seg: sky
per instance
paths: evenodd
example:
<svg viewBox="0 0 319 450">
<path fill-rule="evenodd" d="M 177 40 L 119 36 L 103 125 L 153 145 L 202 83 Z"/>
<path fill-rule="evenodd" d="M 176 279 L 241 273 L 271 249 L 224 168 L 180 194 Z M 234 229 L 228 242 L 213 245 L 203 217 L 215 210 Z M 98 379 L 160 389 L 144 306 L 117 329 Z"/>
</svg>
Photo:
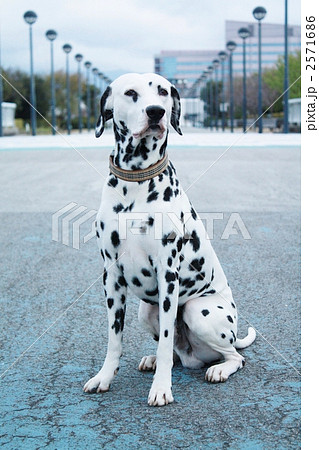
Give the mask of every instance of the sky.
<svg viewBox="0 0 319 450">
<path fill-rule="evenodd" d="M 0 0 L 1 65 L 5 68 L 18 68 L 28 72 L 30 66 L 28 25 L 24 22 L 23 15 L 27 10 L 33 10 L 38 16 L 37 22 L 32 26 L 34 47 L 34 69 L 36 73 L 50 73 L 50 45 L 44 34 L 49 29 L 57 30 L 58 36 L 54 43 L 55 70 L 65 69 L 65 55 L 61 48 L 66 42 L 73 46 L 70 55 L 70 70 L 75 72 L 78 67 L 73 55 L 80 52 L 84 57 L 84 61 L 89 61 L 103 73 L 113 79 L 120 74 L 128 72 L 154 72 L 154 56 L 162 50 L 187 50 L 214 49 L 223 50 L 225 46 L 225 20 L 254 21 L 252 10 L 257 6 L 264 6 L 267 11 L 264 23 L 284 23 L 284 0 L 235 0 L 155 0 Z M 300 25 L 300 0 L 288 0 L 288 20 L 290 25 Z"/>
</svg>

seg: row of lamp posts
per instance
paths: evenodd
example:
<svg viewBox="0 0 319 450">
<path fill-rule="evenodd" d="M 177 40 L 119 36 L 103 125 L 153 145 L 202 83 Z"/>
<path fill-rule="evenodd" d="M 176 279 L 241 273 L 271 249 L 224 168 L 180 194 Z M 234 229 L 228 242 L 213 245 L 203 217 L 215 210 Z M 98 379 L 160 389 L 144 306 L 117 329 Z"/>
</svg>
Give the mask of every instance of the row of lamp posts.
<svg viewBox="0 0 319 450">
<path fill-rule="evenodd" d="M 32 135 L 36 135 L 36 105 L 35 86 L 33 66 L 33 54 L 32 31 L 32 25 L 37 21 L 37 16 L 35 12 L 31 11 L 27 11 L 24 15 L 25 22 L 29 24 L 30 44 L 30 105 L 31 127 Z M 55 90 L 54 69 L 53 42 L 57 36 L 56 30 L 48 30 L 45 35 L 50 42 L 51 70 L 51 102 L 52 134 L 56 135 L 56 107 Z M 69 44 L 65 44 L 62 48 L 66 55 L 66 76 L 67 130 L 67 134 L 71 133 L 71 115 L 70 84 L 69 55 L 73 47 Z M 79 132 L 82 133 L 83 125 L 81 103 L 82 94 L 81 67 L 81 63 L 83 59 L 83 55 L 79 53 L 75 55 L 75 59 L 78 63 L 78 110 Z M 91 112 L 90 68 L 93 64 L 88 61 L 83 64 L 87 70 L 86 79 L 86 94 L 87 116 L 87 129 L 90 130 L 91 126 L 90 122 Z M 93 75 L 99 77 L 101 81 L 101 90 L 103 89 L 102 85 L 102 81 L 111 81 L 101 73 L 97 68 L 92 68 Z M 94 80 L 94 100 L 97 94 L 96 87 L 96 80 Z M 94 118 L 97 119 L 97 108 L 94 106 Z"/>
<path fill-rule="evenodd" d="M 221 74 L 222 114 L 222 130 L 225 131 L 225 97 L 224 74 L 224 63 L 226 60 L 228 55 L 224 50 L 218 53 L 219 59 L 213 60 L 212 64 L 204 74 L 201 80 L 204 80 L 210 71 L 215 70 L 215 103 L 216 107 L 215 124 L 216 131 L 218 129 L 218 68 L 221 64 Z M 256 7 L 253 11 L 253 15 L 256 20 L 258 20 L 258 130 L 262 134 L 262 81 L 261 58 L 261 20 L 266 16 L 266 9 L 263 7 Z M 243 131 L 247 131 L 247 107 L 246 84 L 247 73 L 246 72 L 246 39 L 251 35 L 249 29 L 245 27 L 241 27 L 238 31 L 238 35 L 243 41 L 243 92 L 242 109 Z M 229 52 L 229 86 L 230 108 L 230 126 L 231 132 L 233 132 L 234 126 L 234 104 L 233 100 L 234 96 L 233 89 L 233 81 L 232 54 L 236 48 L 236 44 L 233 40 L 226 43 L 226 47 Z M 287 23 L 287 0 L 285 0 L 286 4 L 286 11 L 285 20 Z M 288 86 L 287 79 L 285 76 L 285 87 Z M 285 107 L 287 107 L 288 101 L 285 102 Z M 287 71 L 287 64 L 286 62 L 285 69 Z"/>
</svg>

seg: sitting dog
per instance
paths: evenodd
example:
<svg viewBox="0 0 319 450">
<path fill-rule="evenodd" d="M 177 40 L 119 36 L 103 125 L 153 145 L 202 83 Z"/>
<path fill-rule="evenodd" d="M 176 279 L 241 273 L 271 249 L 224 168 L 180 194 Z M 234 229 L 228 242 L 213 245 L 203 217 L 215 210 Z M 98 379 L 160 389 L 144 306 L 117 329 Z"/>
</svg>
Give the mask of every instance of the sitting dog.
<svg viewBox="0 0 319 450">
<path fill-rule="evenodd" d="M 171 383 L 171 372 L 173 364 L 173 351 L 185 367 L 198 368 L 223 358 L 223 362 L 213 365 L 207 369 L 206 378 L 209 382 L 222 382 L 244 365 L 244 358 L 235 350 L 246 347 L 254 341 L 256 334 L 253 328 L 248 328 L 248 335 L 243 339 L 237 339 L 237 310 L 232 297 L 232 293 L 217 257 L 206 235 L 204 226 L 181 186 L 174 167 L 167 157 L 167 141 L 169 123 L 179 134 L 180 100 L 176 88 L 164 78 L 155 74 L 126 74 L 113 81 L 102 96 L 100 116 L 96 128 L 96 137 L 100 137 L 103 132 L 105 122 L 113 118 L 116 145 L 109 162 L 110 173 L 104 186 L 100 208 L 97 215 L 96 232 L 104 266 L 103 281 L 108 313 L 108 348 L 105 361 L 100 371 L 84 385 L 84 392 L 108 392 L 111 382 L 118 371 L 122 348 L 122 340 L 128 287 L 140 299 L 139 320 L 158 343 L 156 355 L 144 356 L 139 365 L 140 371 L 155 370 L 154 376 L 148 399 L 149 405 L 160 406 L 173 402 Z"/>
</svg>

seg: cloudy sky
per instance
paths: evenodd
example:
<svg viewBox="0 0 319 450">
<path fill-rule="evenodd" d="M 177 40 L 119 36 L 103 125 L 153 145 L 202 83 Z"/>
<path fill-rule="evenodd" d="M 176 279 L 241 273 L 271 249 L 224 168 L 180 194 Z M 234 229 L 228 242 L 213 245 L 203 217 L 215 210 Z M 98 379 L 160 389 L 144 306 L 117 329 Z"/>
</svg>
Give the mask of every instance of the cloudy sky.
<svg viewBox="0 0 319 450">
<path fill-rule="evenodd" d="M 47 29 L 54 29 L 59 33 L 55 43 L 55 69 L 65 68 L 65 56 L 61 47 L 67 42 L 74 48 L 71 54 L 71 70 L 76 71 L 75 53 L 80 53 L 103 73 L 112 77 L 127 72 L 152 72 L 154 65 L 154 55 L 162 50 L 193 49 L 225 49 L 225 20 L 241 20 L 249 22 L 254 20 L 251 13 L 255 6 L 264 6 L 267 10 L 267 15 L 264 21 L 270 23 L 284 23 L 284 0 L 210 0 L 42 0 L 0 0 L 1 52 L 2 66 L 29 70 L 29 45 L 28 26 L 23 19 L 24 11 L 33 10 L 38 16 L 38 21 L 33 25 L 34 47 L 34 67 L 36 72 L 48 73 L 50 65 L 49 52 L 49 43 L 44 36 Z M 300 24 L 300 0 L 289 0 L 289 24 Z"/>
</svg>

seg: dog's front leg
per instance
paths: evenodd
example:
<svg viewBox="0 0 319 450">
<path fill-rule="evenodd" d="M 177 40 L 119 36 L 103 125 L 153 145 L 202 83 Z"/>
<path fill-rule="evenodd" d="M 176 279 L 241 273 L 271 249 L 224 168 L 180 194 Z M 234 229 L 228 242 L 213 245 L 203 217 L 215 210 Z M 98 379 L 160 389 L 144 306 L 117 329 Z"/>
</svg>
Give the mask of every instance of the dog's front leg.
<svg viewBox="0 0 319 450">
<path fill-rule="evenodd" d="M 159 308 L 159 323 L 160 327 L 159 340 L 156 358 L 156 370 L 148 399 L 148 404 L 152 406 L 163 406 L 173 402 L 171 377 L 171 373 L 173 365 L 173 355 L 174 329 L 178 303 L 178 270 L 163 268 L 158 268 Z"/>
<path fill-rule="evenodd" d="M 117 373 L 119 369 L 119 362 L 122 352 L 122 338 L 126 306 L 126 297 L 127 285 L 123 276 L 116 267 L 112 267 L 109 271 L 104 270 L 103 280 L 108 314 L 108 343 L 107 354 L 103 366 L 96 376 L 90 379 L 83 388 L 85 392 L 93 393 L 94 392 L 107 392 L 114 377 Z"/>
</svg>

